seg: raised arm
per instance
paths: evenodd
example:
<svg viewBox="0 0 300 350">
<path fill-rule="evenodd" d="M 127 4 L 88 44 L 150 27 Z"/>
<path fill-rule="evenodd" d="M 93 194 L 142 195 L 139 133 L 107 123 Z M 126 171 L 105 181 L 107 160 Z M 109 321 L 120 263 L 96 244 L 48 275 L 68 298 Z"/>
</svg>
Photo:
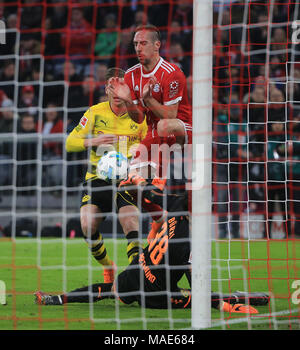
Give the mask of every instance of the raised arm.
<svg viewBox="0 0 300 350">
<path fill-rule="evenodd" d="M 126 105 L 127 111 L 129 115 L 133 121 L 139 124 L 143 122 L 144 120 L 145 113 L 145 109 L 141 106 L 138 104 L 134 103 L 129 86 L 125 83 L 124 79 L 116 77 L 117 78 L 111 78 L 107 87 L 107 88 L 113 95 L 114 96 L 124 101 Z"/>
<path fill-rule="evenodd" d="M 94 137 L 91 137 L 94 124 L 94 120 L 91 115 L 90 110 L 88 110 L 81 119 L 79 123 L 72 131 L 68 136 L 66 140 L 66 144 L 65 147 L 67 152 L 81 152 L 85 150 L 90 147 L 97 147 L 103 145 L 114 144 L 117 140 L 117 136 L 110 134 L 101 134 Z"/>
<path fill-rule="evenodd" d="M 177 118 L 178 108 L 178 103 L 171 104 L 167 105 L 159 103 L 152 95 L 152 91 L 154 86 L 157 82 L 157 80 L 154 76 L 149 79 L 149 81 L 144 85 L 143 92 L 143 99 L 144 103 L 155 115 L 161 119 L 173 119 Z"/>
</svg>

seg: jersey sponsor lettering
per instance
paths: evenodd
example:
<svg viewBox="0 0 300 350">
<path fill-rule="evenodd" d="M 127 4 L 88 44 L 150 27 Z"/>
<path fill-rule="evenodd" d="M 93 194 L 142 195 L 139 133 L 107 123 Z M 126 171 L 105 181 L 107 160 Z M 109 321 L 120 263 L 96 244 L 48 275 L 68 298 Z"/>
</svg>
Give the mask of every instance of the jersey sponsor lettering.
<svg viewBox="0 0 300 350">
<path fill-rule="evenodd" d="M 145 276 L 148 280 L 150 283 L 154 283 L 156 279 L 156 278 L 152 273 L 150 269 L 146 264 L 144 253 L 141 253 L 139 257 L 139 262 L 143 269 Z"/>
</svg>

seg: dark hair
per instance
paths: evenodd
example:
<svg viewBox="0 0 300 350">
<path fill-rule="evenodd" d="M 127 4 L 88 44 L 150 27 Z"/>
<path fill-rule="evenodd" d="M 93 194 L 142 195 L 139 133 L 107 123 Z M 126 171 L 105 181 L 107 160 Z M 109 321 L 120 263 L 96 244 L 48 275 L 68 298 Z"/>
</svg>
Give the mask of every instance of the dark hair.
<svg viewBox="0 0 300 350">
<path fill-rule="evenodd" d="M 125 74 L 125 71 L 119 68 L 113 67 L 114 68 L 109 68 L 106 73 L 105 77 L 106 83 L 110 78 L 114 77 L 118 77 L 123 78 Z"/>
<path fill-rule="evenodd" d="M 4 68 L 5 68 L 12 64 L 14 64 L 16 63 L 12 60 L 8 60 L 4 61 Z"/>
<path fill-rule="evenodd" d="M 138 32 L 143 30 L 152 32 L 153 34 L 153 41 L 161 41 L 161 37 L 159 29 L 155 26 L 151 24 L 147 24 L 145 25 L 141 25 L 137 26 L 137 27 L 134 32 L 134 35 Z"/>
<path fill-rule="evenodd" d="M 20 117 L 20 121 L 21 123 L 24 119 L 25 118 L 29 118 L 27 117 L 33 118 L 33 119 L 35 123 L 35 116 L 29 113 L 29 112 L 25 112 L 21 114 Z"/>
</svg>

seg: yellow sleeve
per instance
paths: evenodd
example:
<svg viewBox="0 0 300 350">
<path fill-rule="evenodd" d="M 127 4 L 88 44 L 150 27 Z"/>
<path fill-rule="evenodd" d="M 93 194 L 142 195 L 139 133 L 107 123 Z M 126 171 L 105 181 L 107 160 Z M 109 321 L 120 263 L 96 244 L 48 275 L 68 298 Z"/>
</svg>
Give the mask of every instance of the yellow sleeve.
<svg viewBox="0 0 300 350">
<path fill-rule="evenodd" d="M 84 145 L 84 140 L 90 135 L 94 125 L 94 119 L 91 111 L 90 109 L 85 112 L 85 113 L 78 124 L 67 137 L 65 147 L 67 152 L 79 152 L 84 151 L 87 149 Z"/>
<path fill-rule="evenodd" d="M 148 130 L 148 126 L 146 120 L 146 118 L 145 118 L 142 124 L 140 125 L 142 125 L 141 130 L 142 128 L 141 133 L 141 140 L 142 140 L 146 137 Z"/>
</svg>

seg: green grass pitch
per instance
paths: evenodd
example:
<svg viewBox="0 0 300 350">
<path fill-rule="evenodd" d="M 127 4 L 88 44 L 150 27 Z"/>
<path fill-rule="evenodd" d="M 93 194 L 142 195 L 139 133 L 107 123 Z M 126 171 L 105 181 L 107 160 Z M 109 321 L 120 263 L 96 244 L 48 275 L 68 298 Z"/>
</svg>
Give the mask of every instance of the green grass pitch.
<svg viewBox="0 0 300 350">
<path fill-rule="evenodd" d="M 92 305 L 84 304 L 73 304 L 61 306 L 39 306 L 34 303 L 33 293 L 37 290 L 53 293 L 68 291 L 103 279 L 101 266 L 90 257 L 87 247 L 82 239 L 63 240 L 55 239 L 18 239 L 14 241 L 4 239 L 0 241 L 0 280 L 4 282 L 6 287 L 6 305 L 0 305 L 0 330 L 120 330 L 158 330 L 191 329 L 190 310 L 152 310 L 140 308 L 137 304 L 126 305 L 114 300 L 105 300 Z M 244 315 L 223 313 L 212 309 L 212 329 L 299 329 L 300 308 L 291 298 L 298 292 L 293 286 L 293 282 L 300 279 L 300 240 L 242 241 L 224 241 L 212 242 L 212 290 L 225 292 L 239 290 L 270 292 L 272 296 L 269 306 L 257 307 L 260 313 L 249 317 Z M 127 264 L 125 240 L 118 239 L 114 245 L 112 239 L 105 239 L 107 250 L 118 266 L 120 272 Z M 188 287 L 186 279 L 180 281 L 180 286 Z"/>
</svg>

